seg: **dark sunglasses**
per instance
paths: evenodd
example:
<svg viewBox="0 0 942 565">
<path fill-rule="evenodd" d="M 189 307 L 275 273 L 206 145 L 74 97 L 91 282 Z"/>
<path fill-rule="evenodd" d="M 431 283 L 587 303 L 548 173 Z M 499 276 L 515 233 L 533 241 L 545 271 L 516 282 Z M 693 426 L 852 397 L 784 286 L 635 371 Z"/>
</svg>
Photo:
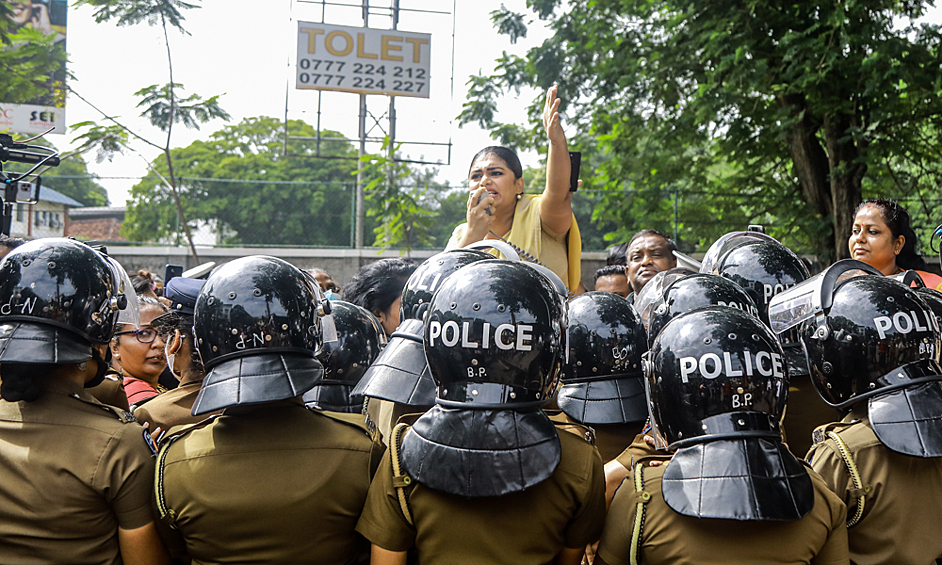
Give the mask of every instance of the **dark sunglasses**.
<svg viewBox="0 0 942 565">
<path fill-rule="evenodd" d="M 133 334 L 138 341 L 143 344 L 148 344 L 153 342 L 158 335 L 157 329 L 149 328 L 141 328 L 135 330 L 116 332 L 115 335 Z"/>
</svg>

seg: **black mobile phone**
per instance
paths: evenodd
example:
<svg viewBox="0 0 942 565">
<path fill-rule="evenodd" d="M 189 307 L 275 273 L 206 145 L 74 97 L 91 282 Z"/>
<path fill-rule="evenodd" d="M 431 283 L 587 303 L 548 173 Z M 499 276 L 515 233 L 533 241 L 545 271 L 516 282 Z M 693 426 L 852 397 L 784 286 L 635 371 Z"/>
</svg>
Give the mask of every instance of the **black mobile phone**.
<svg viewBox="0 0 942 565">
<path fill-rule="evenodd" d="M 485 197 L 487 193 L 486 192 L 480 195 L 478 199 L 476 204 L 480 204 L 481 200 Z M 486 215 L 492 215 L 492 214 L 491 210 L 489 205 L 485 210 Z"/>
<path fill-rule="evenodd" d="M 165 285 L 170 282 L 171 279 L 177 277 L 181 277 L 184 270 L 183 266 L 179 265 L 166 264 L 165 266 L 164 283 Z"/>
<path fill-rule="evenodd" d="M 580 173 L 581 161 L 581 152 L 571 152 L 569 154 L 571 164 L 570 187 L 570 192 L 576 192 L 578 189 L 578 182 Z"/>
</svg>

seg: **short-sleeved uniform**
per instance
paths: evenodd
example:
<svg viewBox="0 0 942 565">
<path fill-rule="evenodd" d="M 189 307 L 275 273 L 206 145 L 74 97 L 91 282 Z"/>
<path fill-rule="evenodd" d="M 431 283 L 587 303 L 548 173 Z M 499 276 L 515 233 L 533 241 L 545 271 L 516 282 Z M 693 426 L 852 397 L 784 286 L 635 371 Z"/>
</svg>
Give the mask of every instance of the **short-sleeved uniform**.
<svg viewBox="0 0 942 565">
<path fill-rule="evenodd" d="M 559 423 L 572 423 L 589 426 L 592 430 L 593 442 L 599 453 L 604 464 L 615 459 L 628 448 L 644 426 L 644 422 L 636 422 L 624 424 L 582 424 L 561 411 L 550 415 L 550 419 Z"/>
<path fill-rule="evenodd" d="M 883 445 L 875 435 L 863 410 L 855 409 L 840 422 L 821 427 L 814 433 L 823 440 L 815 444 L 808 453 L 809 462 L 834 492 L 844 500 L 852 517 L 856 511 L 858 493 L 855 489 L 848 470 L 833 439 L 824 439 L 826 431 L 834 431 L 846 444 L 854 460 L 866 491 L 864 510 L 859 522 L 848 530 L 851 561 L 858 565 L 884 564 L 903 565 L 927 565 L 942 555 L 942 537 L 939 532 L 942 521 L 942 458 L 922 458 L 903 455 L 892 451 Z"/>
<path fill-rule="evenodd" d="M 149 399 L 135 409 L 134 416 L 141 423 L 149 423 L 150 430 L 155 430 L 159 427 L 162 431 L 167 431 L 174 426 L 191 424 L 200 422 L 217 412 L 195 416 L 190 413 L 201 388 L 202 378 L 185 377 L 176 388 L 163 393 Z"/>
<path fill-rule="evenodd" d="M 30 563 L 121 564 L 117 535 L 117 528 L 136 529 L 152 522 L 151 505 L 154 464 L 153 455 L 144 440 L 144 430 L 127 414 L 100 403 L 78 384 L 63 377 L 43 377 L 45 388 L 43 395 L 35 402 L 8 402 L 0 399 L 0 562 L 5 564 Z"/>
<path fill-rule="evenodd" d="M 551 477 L 526 490 L 497 497 L 467 498 L 446 493 L 415 483 L 408 496 L 416 526 L 410 526 L 404 517 L 393 482 L 392 467 L 388 451 L 378 470 L 357 530 L 374 544 L 390 551 L 405 551 L 414 547 L 422 565 L 500 564 L 539 565 L 550 563 L 562 549 L 583 547 L 599 538 L 604 521 L 605 510 L 602 462 L 593 446 L 574 434 L 560 432 L 561 460 Z"/>
<path fill-rule="evenodd" d="M 667 465 L 652 467 L 642 460 L 644 491 L 651 495 L 644 507 L 644 517 L 638 562 L 650 565 L 671 564 L 726 565 L 732 563 L 843 565 L 848 564 L 846 517 L 846 507 L 827 487 L 820 477 L 810 470 L 815 494 L 814 509 L 798 521 L 743 521 L 723 519 L 696 518 L 679 514 L 669 507 L 662 496 L 661 479 Z M 615 494 L 597 553 L 610 565 L 627 565 L 630 561 L 631 541 L 639 497 L 633 485 L 633 470 Z"/>
<path fill-rule="evenodd" d="M 361 426 L 304 407 L 298 399 L 257 405 L 226 413 L 187 428 L 163 441 L 156 476 L 158 527 L 173 555 L 189 555 L 195 564 L 226 563 L 345 564 L 354 562 L 366 549 L 366 543 L 354 530 L 366 498 L 373 469 L 381 458 L 382 446 Z"/>
</svg>

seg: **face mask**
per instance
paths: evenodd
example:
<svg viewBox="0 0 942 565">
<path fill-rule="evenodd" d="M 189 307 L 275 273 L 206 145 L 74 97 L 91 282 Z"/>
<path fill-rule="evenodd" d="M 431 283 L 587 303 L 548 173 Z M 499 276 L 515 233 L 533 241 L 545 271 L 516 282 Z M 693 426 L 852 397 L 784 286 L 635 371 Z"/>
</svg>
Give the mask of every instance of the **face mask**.
<svg viewBox="0 0 942 565">
<path fill-rule="evenodd" d="M 96 349 L 92 348 L 92 358 L 96 361 L 97 367 L 96 374 L 94 378 L 84 384 L 84 388 L 92 388 L 102 383 L 107 372 L 110 366 L 110 362 L 112 358 L 112 353 L 110 347 L 106 349 L 106 353 L 103 359 Z"/>
</svg>

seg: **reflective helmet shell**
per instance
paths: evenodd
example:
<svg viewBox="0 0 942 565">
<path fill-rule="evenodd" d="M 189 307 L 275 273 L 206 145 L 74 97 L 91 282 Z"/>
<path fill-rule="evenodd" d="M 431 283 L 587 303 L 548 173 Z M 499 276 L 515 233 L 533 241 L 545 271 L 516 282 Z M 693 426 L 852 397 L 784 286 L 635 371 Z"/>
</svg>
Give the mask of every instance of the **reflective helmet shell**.
<svg viewBox="0 0 942 565">
<path fill-rule="evenodd" d="M 625 299 L 612 293 L 594 291 L 581 294 L 570 301 L 568 310 L 569 354 L 566 373 L 563 377 L 563 383 L 610 379 L 615 376 L 641 376 L 643 372 L 641 358 L 647 347 L 646 335 L 637 312 Z"/>
<path fill-rule="evenodd" d="M 759 318 L 759 311 L 749 294 L 741 287 L 735 283 L 718 275 L 700 273 L 678 279 L 665 288 L 658 304 L 654 306 L 648 328 L 649 342 L 653 343 L 658 334 L 673 318 L 697 308 L 708 306 L 727 306 L 739 309 L 755 317 Z"/>
<path fill-rule="evenodd" d="M 83 338 L 91 343 L 107 343 L 113 335 L 120 310 L 126 303 L 126 299 L 118 291 L 114 270 L 105 257 L 85 244 L 65 238 L 48 238 L 30 241 L 12 250 L 0 263 L 0 324 L 9 321 L 22 321 L 59 327 Z"/>
<path fill-rule="evenodd" d="M 912 288 L 917 294 L 926 304 L 933 313 L 936 319 L 938 328 L 942 328 L 942 292 L 928 288 L 923 286 Z"/>
<path fill-rule="evenodd" d="M 488 408 L 497 408 L 540 404 L 553 394 L 557 385 L 564 355 L 564 326 L 558 318 L 555 292 L 542 274 L 524 264 L 500 260 L 485 260 L 465 267 L 443 282 L 433 297 L 424 330 L 424 346 L 430 370 L 438 388 L 438 403 Z"/>
<path fill-rule="evenodd" d="M 250 256 L 234 260 L 218 268 L 206 282 L 197 299 L 194 314 L 194 332 L 199 353 L 207 370 L 226 359 L 261 353 L 293 352 L 313 356 L 321 341 L 321 325 L 318 313 L 319 307 L 323 307 L 320 293 L 300 270 L 283 260 L 266 256 Z"/>
<path fill-rule="evenodd" d="M 831 405 L 842 408 L 874 395 L 881 389 L 897 385 L 888 374 L 906 364 L 924 359 L 939 361 L 939 335 L 935 318 L 929 309 L 913 290 L 887 277 L 868 275 L 851 278 L 839 284 L 834 291 L 832 304 L 822 321 L 807 320 L 800 326 L 800 337 L 808 356 L 812 380 L 822 398 Z"/>
<path fill-rule="evenodd" d="M 737 283 L 750 295 L 759 311 L 760 319 L 768 326 L 768 303 L 774 295 L 809 278 L 810 274 L 803 261 L 789 249 L 776 241 L 751 241 L 735 247 L 721 257 L 714 268 L 714 272 Z"/>
<path fill-rule="evenodd" d="M 338 336 L 337 340 L 323 343 L 317 353 L 316 357 L 324 367 L 323 381 L 356 385 L 386 343 L 385 333 L 376 318 L 364 308 L 345 301 L 335 300 L 331 302 L 331 309 Z"/>
<path fill-rule="evenodd" d="M 443 281 L 463 267 L 480 260 L 493 259 L 493 256 L 481 251 L 462 249 L 454 249 L 440 253 L 429 258 L 416 268 L 405 284 L 402 292 L 400 320 L 413 319 L 423 320 L 434 293 Z"/>
<path fill-rule="evenodd" d="M 677 442 L 696 442 L 709 436 L 747 434 L 751 432 L 777 433 L 779 420 L 785 407 L 788 383 L 784 357 L 781 347 L 769 329 L 755 317 L 731 307 L 711 306 L 694 310 L 674 318 L 662 330 L 653 343 L 646 372 L 646 378 L 653 421 L 669 446 Z"/>
</svg>

